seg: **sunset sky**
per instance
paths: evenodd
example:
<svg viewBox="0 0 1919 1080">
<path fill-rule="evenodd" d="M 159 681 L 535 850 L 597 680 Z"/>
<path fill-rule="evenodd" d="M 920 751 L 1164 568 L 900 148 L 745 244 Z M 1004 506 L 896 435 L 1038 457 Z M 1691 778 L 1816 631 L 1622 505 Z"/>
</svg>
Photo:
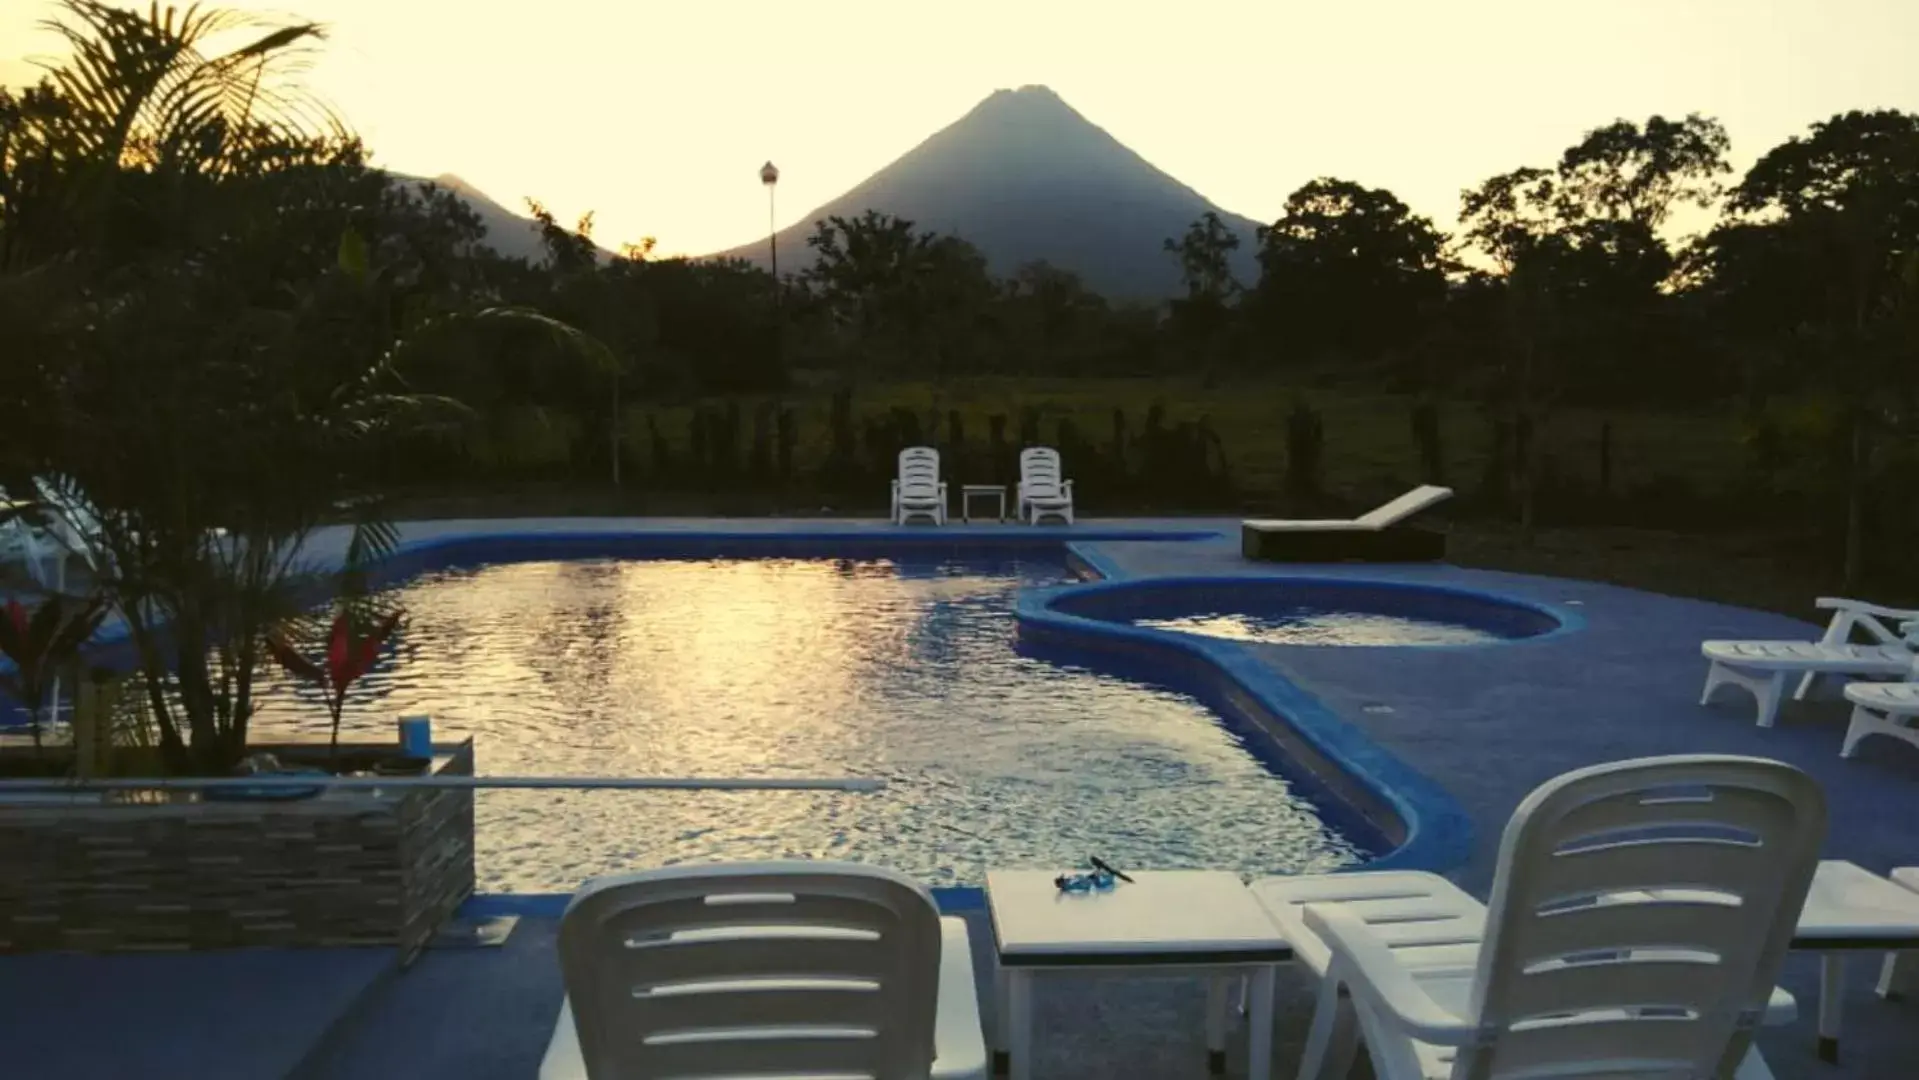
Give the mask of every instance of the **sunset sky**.
<svg viewBox="0 0 1919 1080">
<path fill-rule="evenodd" d="M 805 3 L 656 0 L 557 0 L 513 5 L 433 0 L 235 0 L 223 5 L 323 21 L 332 34 L 306 81 L 363 135 L 382 165 L 418 175 L 457 174 L 516 210 L 533 194 L 568 219 L 594 209 L 603 245 L 655 235 L 662 253 L 702 254 L 765 236 L 767 205 L 756 171 L 769 157 L 782 168 L 778 213 L 783 227 L 893 160 L 997 88 L 1041 82 L 1147 159 L 1227 209 L 1270 222 L 1289 192 L 1318 174 L 1387 187 L 1442 226 L 1451 223 L 1459 189 L 1499 170 L 1548 162 L 1585 130 L 1617 118 L 1704 111 L 1729 127 L 1735 164 L 1845 108 L 1919 108 L 1919 4 L 1911 0 L 1384 0 L 1363 4 L 1296 3 L 1291 0 L 903 3 L 898 0 L 815 0 Z M 59 43 L 34 25 L 56 10 L 47 0 L 0 0 L 0 82 L 16 85 L 35 77 L 30 59 L 55 55 Z"/>
</svg>

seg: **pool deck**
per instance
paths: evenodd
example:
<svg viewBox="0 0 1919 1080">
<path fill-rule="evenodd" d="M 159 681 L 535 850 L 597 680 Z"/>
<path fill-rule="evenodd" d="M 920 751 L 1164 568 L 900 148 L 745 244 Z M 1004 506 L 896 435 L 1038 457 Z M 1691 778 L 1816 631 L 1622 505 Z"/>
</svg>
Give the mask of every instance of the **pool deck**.
<svg viewBox="0 0 1919 1080">
<path fill-rule="evenodd" d="M 1248 654 L 1450 794 L 1472 821 L 1471 855 L 1451 875 L 1482 898 L 1490 883 L 1499 833 L 1512 809 L 1536 784 L 1571 768 L 1624 757 L 1687 752 L 1728 752 L 1780 758 L 1806 770 L 1825 787 L 1832 815 L 1826 857 L 1850 859 L 1875 872 L 1919 862 L 1912 823 L 1919 806 L 1919 751 L 1895 740 L 1868 740 L 1853 761 L 1838 758 L 1844 706 L 1789 705 L 1772 731 L 1755 727 L 1750 702 L 1732 693 L 1721 707 L 1696 705 L 1705 667 L 1697 644 L 1713 637 L 1807 638 L 1817 627 L 1781 616 L 1593 583 L 1437 566 L 1314 566 L 1249 564 L 1238 555 L 1237 521 L 1191 519 L 1083 523 L 1068 530 L 989 525 L 905 530 L 849 521 L 596 519 L 408 524 L 402 534 L 408 546 L 477 533 L 783 536 L 798 532 L 912 543 L 1068 538 L 1107 571 L 1129 580 L 1173 576 L 1317 576 L 1436 584 L 1488 591 L 1578 612 L 1586 624 L 1576 632 L 1471 649 L 1392 649 L 1243 645 Z M 527 1078 L 536 1070 L 562 993 L 553 944 L 561 898 L 480 898 L 468 905 L 472 912 L 512 910 L 522 918 L 504 948 L 431 951 L 402 973 L 381 950 L 325 950 L 110 957 L 42 956 L 0 958 L 0 1076 L 299 1077 L 306 1080 Z M 1051 1077 L 1204 1077 L 1200 990 L 1195 982 L 1061 979 L 1040 984 L 1040 1076 Z M 1813 1056 L 1817 971 L 1810 956 L 1792 956 L 1782 981 L 1800 1000 L 1800 1021 L 1761 1033 L 1760 1044 L 1780 1080 L 1888 1080 L 1919 1075 L 1919 1003 L 1883 1003 L 1870 993 L 1879 954 L 1859 954 L 1849 968 L 1842 1064 L 1824 1065 Z M 1290 1077 L 1312 1003 L 1304 984 L 1283 978 L 1275 1074 Z M 978 971 L 989 972 L 989 932 L 977 908 L 970 910 Z M 341 537 L 325 534 L 312 549 L 320 558 L 337 558 Z"/>
</svg>

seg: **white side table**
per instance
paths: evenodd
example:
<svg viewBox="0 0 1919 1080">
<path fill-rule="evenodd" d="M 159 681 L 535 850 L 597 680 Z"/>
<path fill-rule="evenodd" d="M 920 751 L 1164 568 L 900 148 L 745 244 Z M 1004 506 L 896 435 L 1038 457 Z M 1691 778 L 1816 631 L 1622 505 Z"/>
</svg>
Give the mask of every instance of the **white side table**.
<svg viewBox="0 0 1919 1080">
<path fill-rule="evenodd" d="M 1047 972 L 1167 975 L 1210 974 L 1207 1009 L 1209 1065 L 1215 1073 L 1223 1070 L 1227 996 L 1234 976 L 1249 975 L 1249 1076 L 1266 1078 L 1271 1070 L 1273 1000 L 1277 965 L 1292 960 L 1292 950 L 1236 873 L 1221 871 L 1135 871 L 1133 883 L 1119 882 L 1111 889 L 1068 894 L 1055 887 L 1056 870 L 988 871 L 986 888 L 998 959 L 995 1048 L 1009 1054 L 1010 1080 L 1031 1080 L 1034 1071 L 1032 979 Z"/>
<path fill-rule="evenodd" d="M 961 486 L 963 522 L 970 523 L 970 504 L 974 496 L 993 496 L 997 501 L 997 520 L 1003 524 L 1006 519 L 1006 485 L 980 484 L 967 484 Z"/>
<path fill-rule="evenodd" d="M 1844 860 L 1823 860 L 1819 864 L 1791 945 L 1794 950 L 1820 953 L 1821 964 L 1818 1042 L 1819 1058 L 1828 1062 L 1838 1061 L 1845 952 L 1855 951 L 1901 951 L 1919 949 L 1919 894 Z"/>
</svg>

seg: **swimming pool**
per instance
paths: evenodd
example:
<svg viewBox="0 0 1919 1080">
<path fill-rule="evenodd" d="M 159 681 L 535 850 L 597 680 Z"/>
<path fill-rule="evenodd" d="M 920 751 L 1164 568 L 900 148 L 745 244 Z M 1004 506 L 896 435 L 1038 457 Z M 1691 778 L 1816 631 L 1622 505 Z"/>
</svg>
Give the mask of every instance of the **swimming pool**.
<svg viewBox="0 0 1919 1080">
<path fill-rule="evenodd" d="M 883 794 L 482 792 L 476 809 L 480 889 L 491 892 L 567 891 L 592 874 L 684 861 L 801 856 L 853 859 L 897 867 L 933 885 L 979 884 L 987 866 L 1077 864 L 1096 853 L 1122 867 L 1232 867 L 1251 872 L 1326 870 L 1366 859 L 1362 851 L 1194 698 L 1017 652 L 1013 607 L 1018 590 L 1071 582 L 1063 553 L 994 557 L 928 552 L 884 558 L 587 559 L 506 563 L 431 571 L 393 587 L 411 617 L 396 656 L 383 659 L 348 712 L 344 738 L 391 739 L 395 715 L 430 713 L 439 739 L 474 735 L 482 774 L 603 775 L 857 775 L 887 779 Z M 257 737 L 325 738 L 325 711 L 311 692 L 273 673 L 253 728 Z"/>
</svg>

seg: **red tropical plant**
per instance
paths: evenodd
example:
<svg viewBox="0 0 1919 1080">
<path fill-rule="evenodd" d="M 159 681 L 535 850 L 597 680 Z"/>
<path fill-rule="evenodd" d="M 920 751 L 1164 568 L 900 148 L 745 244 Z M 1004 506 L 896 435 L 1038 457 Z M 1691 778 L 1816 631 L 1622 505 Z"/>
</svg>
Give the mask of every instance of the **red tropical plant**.
<svg viewBox="0 0 1919 1080">
<path fill-rule="evenodd" d="M 0 618 L 0 654 L 12 663 L 12 671 L 0 671 L 0 688 L 28 710 L 36 756 L 42 751 L 41 712 L 48 692 L 59 672 L 72 664 L 106 615 L 107 605 L 102 597 L 78 599 L 53 593 L 31 611 L 17 599 L 9 599 Z"/>
<path fill-rule="evenodd" d="M 336 615 L 329 632 L 324 659 L 315 660 L 303 655 L 276 632 L 267 636 L 266 645 L 273 658 L 294 677 L 323 689 L 331 717 L 330 757 L 336 756 L 345 697 L 351 685 L 371 668 L 384 645 L 399 627 L 403 613 L 396 610 L 375 622 L 365 636 L 356 639 L 353 633 L 351 612 L 343 607 Z"/>
</svg>

